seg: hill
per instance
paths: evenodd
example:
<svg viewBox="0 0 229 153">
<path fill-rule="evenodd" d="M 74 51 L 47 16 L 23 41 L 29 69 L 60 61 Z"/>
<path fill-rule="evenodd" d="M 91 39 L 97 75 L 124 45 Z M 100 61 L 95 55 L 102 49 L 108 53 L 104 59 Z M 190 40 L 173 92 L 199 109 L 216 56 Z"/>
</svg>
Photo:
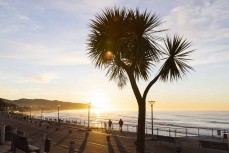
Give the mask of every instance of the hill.
<svg viewBox="0 0 229 153">
<path fill-rule="evenodd" d="M 4 102 L 10 104 L 10 103 L 13 104 L 17 105 L 19 107 L 25 107 L 29 108 L 31 105 L 33 109 L 40 109 L 42 105 L 43 106 L 45 110 L 55 110 L 57 109 L 57 105 L 60 105 L 60 108 L 63 110 L 68 110 L 83 109 L 87 109 L 88 107 L 88 105 L 83 103 L 79 103 L 67 102 L 55 100 L 37 99 L 23 99 L 25 98 L 17 100 L 12 100 L 2 99 Z"/>
<path fill-rule="evenodd" d="M 0 97 L 0 111 L 7 111 L 7 109 L 11 108 L 15 108 L 18 106 L 9 102 L 11 101 L 6 102 L 2 99 Z"/>
</svg>

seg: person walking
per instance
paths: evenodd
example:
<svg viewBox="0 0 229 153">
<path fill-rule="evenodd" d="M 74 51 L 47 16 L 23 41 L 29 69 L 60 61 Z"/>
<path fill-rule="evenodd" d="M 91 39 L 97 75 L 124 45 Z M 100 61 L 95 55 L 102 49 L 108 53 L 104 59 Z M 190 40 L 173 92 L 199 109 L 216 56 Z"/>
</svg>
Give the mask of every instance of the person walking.
<svg viewBox="0 0 229 153">
<path fill-rule="evenodd" d="M 109 132 L 111 132 L 112 122 L 109 118 L 108 125 L 109 125 L 109 129 L 108 127 Z"/>
<path fill-rule="evenodd" d="M 119 121 L 119 128 L 122 133 L 123 120 L 121 118 Z"/>
</svg>

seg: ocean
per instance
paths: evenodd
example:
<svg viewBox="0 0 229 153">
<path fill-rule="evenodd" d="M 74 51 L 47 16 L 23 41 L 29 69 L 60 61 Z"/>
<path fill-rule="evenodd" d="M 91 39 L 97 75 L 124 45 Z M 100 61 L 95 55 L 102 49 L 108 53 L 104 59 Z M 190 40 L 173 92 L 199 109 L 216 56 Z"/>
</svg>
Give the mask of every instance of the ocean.
<svg viewBox="0 0 229 153">
<path fill-rule="evenodd" d="M 184 128 L 188 127 L 191 128 L 216 129 L 225 130 L 229 131 L 229 111 L 159 111 L 157 110 L 153 112 L 153 116 L 154 128 Z M 137 124 L 138 111 L 101 111 L 91 109 L 90 113 L 90 125 L 98 126 L 99 122 L 106 122 L 110 119 L 112 120 L 113 124 L 118 126 L 119 119 L 122 119 L 124 121 L 124 125 L 129 125 L 130 131 L 134 131 Z M 59 112 L 60 119 L 69 120 L 76 120 L 82 124 L 87 124 L 88 120 L 88 110 L 63 110 Z M 57 118 L 58 111 L 52 112 L 47 112 L 43 111 L 43 118 Z M 146 127 L 151 130 L 151 111 L 146 111 Z M 35 114 L 39 118 L 41 114 L 40 113 Z"/>
</svg>

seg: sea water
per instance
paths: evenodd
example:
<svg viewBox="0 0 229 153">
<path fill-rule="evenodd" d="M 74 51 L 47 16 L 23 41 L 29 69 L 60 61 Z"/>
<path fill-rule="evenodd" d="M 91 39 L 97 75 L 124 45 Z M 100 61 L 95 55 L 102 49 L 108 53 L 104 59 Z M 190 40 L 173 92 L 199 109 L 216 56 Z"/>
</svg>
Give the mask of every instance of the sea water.
<svg viewBox="0 0 229 153">
<path fill-rule="evenodd" d="M 154 127 L 186 127 L 201 128 L 205 128 L 224 129 L 229 130 L 229 111 L 159 111 L 157 110 L 153 112 L 153 119 Z M 88 120 L 88 112 L 90 117 L 91 124 L 96 123 L 103 122 L 107 122 L 110 118 L 113 123 L 118 123 L 119 119 L 122 119 L 124 122 L 124 124 L 133 125 L 131 126 L 137 125 L 138 111 L 98 111 L 93 109 L 89 112 L 86 110 L 65 110 L 59 112 L 60 119 L 66 119 L 82 121 L 87 122 Z M 151 129 L 151 122 L 152 120 L 151 115 L 151 111 L 146 111 L 146 126 Z M 45 117 L 50 117 L 57 118 L 57 110 L 52 112 L 44 112 L 43 115 Z"/>
</svg>

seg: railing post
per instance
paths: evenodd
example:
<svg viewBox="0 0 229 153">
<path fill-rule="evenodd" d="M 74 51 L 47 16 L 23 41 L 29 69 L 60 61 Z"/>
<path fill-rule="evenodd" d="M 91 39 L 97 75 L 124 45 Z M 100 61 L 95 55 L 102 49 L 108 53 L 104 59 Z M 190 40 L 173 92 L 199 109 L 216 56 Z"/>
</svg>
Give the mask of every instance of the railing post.
<svg viewBox="0 0 229 153">
<path fill-rule="evenodd" d="M 147 125 L 145 128 L 145 132 L 147 135 Z"/>
<path fill-rule="evenodd" d="M 213 127 L 212 129 L 212 138 L 213 136 Z"/>
<path fill-rule="evenodd" d="M 170 132 L 170 128 L 169 131 L 169 138 L 171 136 Z"/>
<path fill-rule="evenodd" d="M 185 129 L 186 133 L 186 138 L 187 136 L 187 129 Z"/>
</svg>

